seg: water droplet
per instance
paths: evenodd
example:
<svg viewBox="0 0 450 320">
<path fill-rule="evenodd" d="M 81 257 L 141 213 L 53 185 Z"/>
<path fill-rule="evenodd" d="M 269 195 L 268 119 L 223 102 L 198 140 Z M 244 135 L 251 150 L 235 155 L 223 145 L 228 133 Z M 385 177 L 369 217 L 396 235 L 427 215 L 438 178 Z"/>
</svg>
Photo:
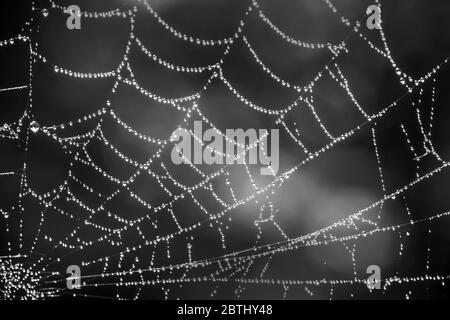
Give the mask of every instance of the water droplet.
<svg viewBox="0 0 450 320">
<path fill-rule="evenodd" d="M 30 130 L 35 134 L 40 130 L 40 126 L 38 122 L 34 121 L 33 120 L 30 124 Z"/>
</svg>

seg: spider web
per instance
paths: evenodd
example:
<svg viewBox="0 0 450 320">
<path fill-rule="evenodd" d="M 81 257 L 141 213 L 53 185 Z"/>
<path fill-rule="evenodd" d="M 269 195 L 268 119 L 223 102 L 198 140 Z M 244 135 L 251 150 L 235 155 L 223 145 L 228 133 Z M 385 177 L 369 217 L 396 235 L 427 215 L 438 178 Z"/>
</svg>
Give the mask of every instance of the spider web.
<svg viewBox="0 0 450 320">
<path fill-rule="evenodd" d="M 449 164 L 439 153 L 434 141 L 433 130 L 436 109 L 438 77 L 448 58 L 420 78 L 412 78 L 396 64 L 383 28 L 367 33 L 364 14 L 354 22 L 347 18 L 328 0 L 321 1 L 348 32 L 348 37 L 335 43 L 314 43 L 295 39 L 269 18 L 270 14 L 256 1 L 250 1 L 232 35 L 216 40 L 202 39 L 183 33 L 163 19 L 148 0 L 142 0 L 134 7 L 103 12 L 82 12 L 82 21 L 97 19 L 107 22 L 120 19 L 128 23 L 129 32 L 122 58 L 117 68 L 104 72 L 81 72 L 54 63 L 43 53 L 34 38 L 40 31 L 40 22 L 49 15 L 63 14 L 65 7 L 54 2 L 48 8 L 33 4 L 32 17 L 18 36 L 1 42 L 2 49 L 26 44 L 29 56 L 29 81 L 27 85 L 3 88 L 0 94 L 28 93 L 28 103 L 20 119 L 4 124 L 0 130 L 1 139 L 15 144 L 24 156 L 17 170 L 1 172 L 0 179 L 18 179 L 19 191 L 12 204 L 1 208 L 2 219 L 1 296 L 5 299 L 35 299 L 65 296 L 128 299 L 157 298 L 253 298 L 261 296 L 280 299 L 314 296 L 321 298 L 364 297 L 368 294 L 388 294 L 397 289 L 404 298 L 412 298 L 414 285 L 445 284 L 450 275 L 431 264 L 431 236 L 433 227 L 450 214 L 446 210 L 420 215 L 410 208 L 415 189 L 444 174 Z M 266 128 L 279 128 L 281 143 L 296 151 L 294 161 L 281 167 L 273 177 L 259 177 L 255 166 L 245 164 L 207 167 L 191 163 L 177 167 L 170 163 L 170 152 L 174 144 L 169 135 L 162 137 L 142 132 L 126 121 L 116 109 L 122 90 L 131 90 L 150 103 L 155 103 L 178 115 L 179 122 L 173 127 L 192 129 L 195 119 L 224 135 L 224 128 L 212 119 L 203 99 L 219 84 L 235 99 L 238 110 L 265 119 Z M 307 169 L 332 157 L 334 151 L 357 139 L 362 139 L 372 155 L 369 164 L 376 173 L 377 198 L 369 198 L 363 206 L 331 216 L 334 220 L 310 230 L 290 226 L 292 217 L 279 199 L 280 194 L 309 203 L 301 182 L 308 179 Z M 43 67 L 59 77 L 88 82 L 100 79 L 110 79 L 113 84 L 108 98 L 99 109 L 67 122 L 47 125 L 37 118 L 33 100 L 38 70 Z M 394 72 L 402 93 L 386 105 L 371 110 L 358 100 L 353 84 L 346 75 L 345 60 L 351 58 L 355 41 L 359 41 Z M 326 52 L 329 56 L 314 75 L 303 84 L 284 79 L 262 58 L 245 29 L 250 18 L 267 27 L 266 32 L 292 48 L 313 52 Z M 219 50 L 219 58 L 208 66 L 189 66 L 172 63 L 169 57 L 160 57 L 146 46 L 144 38 L 136 28 L 138 15 L 150 17 L 165 30 L 167 36 L 202 48 Z M 288 90 L 294 98 L 285 104 L 268 106 L 253 100 L 240 91 L 226 67 L 229 57 L 238 49 L 244 49 L 254 64 L 273 85 Z M 143 54 L 148 62 L 177 73 L 203 76 L 203 82 L 197 91 L 181 97 L 166 97 L 153 92 L 140 81 L 132 61 L 135 53 Z M 29 175 L 35 139 L 54 142 L 65 154 L 54 161 L 65 163 L 64 181 L 46 191 L 38 190 Z M 346 96 L 346 112 L 357 112 L 359 121 L 339 131 L 326 117 L 328 110 L 321 109 L 316 92 L 325 80 Z M 393 160 L 383 149 L 384 130 L 398 132 L 406 155 L 404 162 L 414 165 L 414 174 L 396 184 L 390 183 L 385 167 Z M 366 266 L 377 263 L 377 248 L 368 246 L 382 238 L 394 239 L 397 265 L 382 268 L 381 291 L 367 289 Z M 426 243 L 418 259 L 425 261 L 425 269 L 411 275 L 401 263 L 415 229 L 427 231 Z M 120 147 L 108 129 L 112 123 L 127 136 L 126 146 L 141 143 L 152 153 L 145 159 L 129 155 L 130 147 Z M 69 290 L 66 286 L 66 267 L 77 264 L 81 269 L 81 290 Z M 301 268 L 310 255 L 329 256 L 328 263 L 313 272 Z M 95 151 L 101 148 L 108 150 L 109 160 L 123 169 L 115 175 L 113 167 L 98 159 Z M 319 143 L 309 143 L 303 133 L 314 125 Z M 299 124 L 305 116 L 312 120 L 305 126 Z M 245 148 L 268 147 L 259 142 Z M 402 213 L 395 219 L 390 216 L 393 210 Z M 319 214 L 323 207 L 319 206 L 311 211 Z M 340 210 L 342 206 L 334 206 L 331 212 Z M 201 137 L 193 137 L 201 143 Z"/>
</svg>

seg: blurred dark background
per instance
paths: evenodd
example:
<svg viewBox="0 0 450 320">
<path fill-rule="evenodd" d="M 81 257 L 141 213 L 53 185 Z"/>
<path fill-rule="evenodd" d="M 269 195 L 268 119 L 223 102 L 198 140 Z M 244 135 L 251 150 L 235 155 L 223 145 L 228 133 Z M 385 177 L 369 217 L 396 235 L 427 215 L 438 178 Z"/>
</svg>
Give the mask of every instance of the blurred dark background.
<svg viewBox="0 0 450 320">
<path fill-rule="evenodd" d="M 64 289 L 67 266 L 110 256 L 108 262 L 81 267 L 83 276 L 171 266 L 188 262 L 188 242 L 192 261 L 214 258 L 264 245 L 310 234 L 365 208 L 384 197 L 371 132 L 375 128 L 386 194 L 392 193 L 442 165 L 431 153 L 415 162 L 400 125 L 405 128 L 418 155 L 425 154 L 424 139 L 417 119 L 416 106 L 420 111 L 423 127 L 432 128 L 430 140 L 443 161 L 450 161 L 448 91 L 450 68 L 445 63 L 436 75 L 411 93 L 401 84 L 390 61 L 374 51 L 367 42 L 384 49 L 379 31 L 365 29 L 365 10 L 374 1 L 340 0 L 330 1 L 339 10 L 336 15 L 323 0 L 259 0 L 260 7 L 276 26 L 292 37 L 306 42 L 338 44 L 345 39 L 347 51 L 334 60 L 345 76 L 354 97 L 367 114 L 376 114 L 398 99 L 396 107 L 372 123 L 368 124 L 341 86 L 324 71 L 333 54 L 327 49 L 309 49 L 287 43 L 262 21 L 255 10 L 247 18 L 243 33 L 261 60 L 282 79 L 301 86 L 309 84 L 318 72 L 324 73 L 312 92 L 316 113 L 334 138 L 366 122 L 362 129 L 297 170 L 274 194 L 229 211 L 225 216 L 165 241 L 120 256 L 121 251 L 177 232 L 178 228 L 167 209 L 155 214 L 128 195 L 131 191 L 154 207 L 171 200 L 154 178 L 144 173 L 105 206 L 106 210 L 92 218 L 65 193 L 48 208 L 29 194 L 18 201 L 21 173 L 25 160 L 28 186 L 41 196 L 66 182 L 75 198 L 95 209 L 105 201 L 68 178 L 68 171 L 100 194 L 108 195 L 119 187 L 92 169 L 72 159 L 78 147 L 65 148 L 41 131 L 26 138 L 29 124 L 34 119 L 42 128 L 72 121 L 103 108 L 112 108 L 117 116 L 139 133 L 166 140 L 183 120 L 183 112 L 142 95 L 136 88 L 120 82 L 113 93 L 115 78 L 81 79 L 54 72 L 52 65 L 83 73 L 113 72 L 122 61 L 130 30 L 129 18 L 82 18 L 81 30 L 67 30 L 67 15 L 46 1 L 36 1 L 34 12 L 31 1 L 1 1 L 1 40 L 28 33 L 27 21 L 31 21 L 32 47 L 48 61 L 33 60 L 31 109 L 27 89 L 0 92 L 0 126 L 7 123 L 18 132 L 18 139 L 0 138 L 0 172 L 15 172 L 0 177 L 0 209 L 10 217 L 0 219 L 0 254 L 26 254 L 25 267 L 59 273 L 55 278 L 64 298 L 72 293 Z M 237 263 L 225 262 L 187 269 L 85 278 L 86 284 L 156 281 L 153 285 L 83 287 L 78 293 L 99 297 L 154 299 L 240 298 L 255 299 L 373 299 L 428 299 L 448 297 L 448 281 L 429 280 L 395 283 L 383 290 L 370 292 L 363 283 L 322 285 L 239 284 L 232 279 L 323 280 L 367 279 L 366 267 L 379 264 L 383 278 L 402 277 L 449 276 L 450 266 L 448 216 L 428 222 L 427 218 L 450 210 L 448 195 L 450 173 L 448 167 L 362 215 L 380 227 L 407 224 L 402 228 L 344 241 L 309 245 Z M 443 0 L 381 0 L 384 33 L 391 53 L 398 67 L 415 80 L 422 77 L 450 56 L 450 2 Z M 156 21 L 141 2 L 131 0 L 57 1 L 60 6 L 79 5 L 83 11 L 130 10 L 137 6 L 134 35 L 153 53 L 174 65 L 200 67 L 216 63 L 222 57 L 225 46 L 199 46 L 175 37 Z M 235 0 L 161 0 L 148 2 L 162 18 L 177 30 L 202 39 L 221 39 L 232 36 L 251 1 Z M 218 78 L 214 80 L 198 101 L 199 109 L 220 131 L 229 128 L 280 128 L 280 174 L 309 157 L 280 125 L 275 125 L 276 117 L 253 110 L 240 101 Z M 256 62 L 240 37 L 235 41 L 222 66 L 224 76 L 245 98 L 268 109 L 281 110 L 296 100 L 298 93 L 272 79 Z M 196 74 L 172 71 L 149 59 L 132 40 L 128 61 L 138 84 L 150 92 L 168 98 L 188 96 L 201 90 L 213 71 Z M 0 47 L 0 88 L 29 85 L 29 42 L 16 41 L 14 45 Z M 101 125 L 106 138 L 126 156 L 142 164 L 155 153 L 158 147 L 139 139 L 123 128 L 107 113 Z M 192 192 L 207 214 L 189 196 L 173 205 L 173 212 L 182 228 L 201 222 L 225 209 L 207 189 Z M 301 103 L 284 117 L 287 127 L 300 132 L 301 141 L 314 153 L 330 142 L 305 103 Z M 93 162 L 107 173 L 125 181 L 137 170 L 96 138 L 85 147 Z M 171 164 L 169 147 L 150 167 L 151 172 L 164 176 L 161 160 L 176 181 L 191 187 L 204 179 L 190 167 Z M 230 166 L 228 179 L 237 199 L 243 199 L 255 192 L 243 165 Z M 353 225 L 336 228 L 322 236 L 307 238 L 321 242 L 374 229 L 375 225 L 358 219 Z M 56 132 L 59 137 L 71 137 L 96 128 L 98 117 Z M 116 234 L 84 224 L 86 219 L 109 230 L 126 226 L 120 219 L 131 220 L 148 215 L 138 230 L 130 226 Z M 214 191 L 228 204 L 234 202 L 224 175 L 213 180 Z M 210 281 L 162 284 L 162 280 L 211 276 L 231 280 L 224 283 Z M 54 248 L 60 240 L 76 247 L 107 235 L 109 239 L 78 249 Z M 353 23 L 360 19 L 362 37 L 341 23 L 341 14 Z M 259 188 L 270 182 L 271 178 L 258 176 L 259 166 L 249 167 Z M 163 184 L 175 195 L 184 191 L 166 178 Z M 274 221 L 254 223 L 269 218 L 269 202 L 275 210 Z M 197 166 L 208 175 L 221 167 Z M 19 228 L 23 228 L 23 248 L 19 248 Z M 409 220 L 427 220 L 410 226 Z M 126 67 L 120 75 L 130 78 Z M 65 240 L 77 228 L 77 236 Z M 189 123 L 200 118 L 195 112 Z M 27 109 L 29 116 L 18 122 Z"/>
</svg>

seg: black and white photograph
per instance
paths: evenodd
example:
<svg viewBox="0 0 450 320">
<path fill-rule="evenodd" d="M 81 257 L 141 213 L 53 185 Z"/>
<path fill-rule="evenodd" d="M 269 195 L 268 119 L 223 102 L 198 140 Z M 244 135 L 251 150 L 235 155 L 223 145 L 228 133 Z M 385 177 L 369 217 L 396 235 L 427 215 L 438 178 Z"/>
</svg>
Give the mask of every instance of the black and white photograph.
<svg viewBox="0 0 450 320">
<path fill-rule="evenodd" d="M 88 301 L 121 300 L 176 301 L 165 313 L 180 320 L 249 315 L 265 318 L 282 314 L 276 303 L 304 300 L 447 300 L 450 296 L 450 1 L 444 0 L 2 0 L 0 10 L 0 300 Z"/>
</svg>

